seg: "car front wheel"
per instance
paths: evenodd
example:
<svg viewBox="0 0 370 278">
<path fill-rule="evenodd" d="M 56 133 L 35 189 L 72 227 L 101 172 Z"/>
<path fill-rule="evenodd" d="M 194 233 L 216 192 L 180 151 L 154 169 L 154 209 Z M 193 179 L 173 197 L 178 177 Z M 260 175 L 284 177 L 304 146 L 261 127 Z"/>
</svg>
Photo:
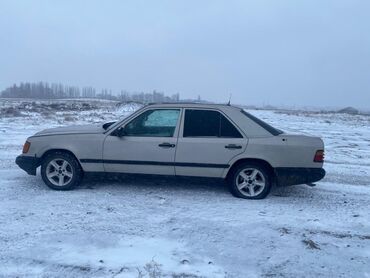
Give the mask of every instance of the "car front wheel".
<svg viewBox="0 0 370 278">
<path fill-rule="evenodd" d="M 47 186 L 55 190 L 69 190 L 75 188 L 80 182 L 82 178 L 82 170 L 78 162 L 75 157 L 68 153 L 60 152 L 56 152 L 48 155 L 43 161 L 41 167 L 41 175 L 43 180 Z"/>
<path fill-rule="evenodd" d="M 271 188 L 271 179 L 266 168 L 257 164 L 242 164 L 234 171 L 232 176 L 229 182 L 230 190 L 233 195 L 240 198 L 251 199 L 262 199 L 266 197 L 269 193 Z"/>
</svg>

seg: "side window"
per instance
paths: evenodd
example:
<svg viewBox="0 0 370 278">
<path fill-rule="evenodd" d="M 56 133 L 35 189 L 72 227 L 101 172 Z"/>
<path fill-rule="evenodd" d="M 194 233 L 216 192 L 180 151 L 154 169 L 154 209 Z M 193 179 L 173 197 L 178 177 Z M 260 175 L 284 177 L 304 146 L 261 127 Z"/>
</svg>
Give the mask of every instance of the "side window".
<svg viewBox="0 0 370 278">
<path fill-rule="evenodd" d="M 221 137 L 228 138 L 241 138 L 243 137 L 240 133 L 235 127 L 226 117 L 221 114 L 220 113 L 221 117 L 220 121 L 221 129 L 220 127 Z"/>
<path fill-rule="evenodd" d="M 185 113 L 184 128 L 183 137 L 219 137 L 238 138 L 242 138 L 242 136 L 238 130 L 233 126 L 234 125 L 220 113 L 216 111 L 206 110 L 195 110 L 187 109 Z"/>
<path fill-rule="evenodd" d="M 218 137 L 219 131 L 219 113 L 215 111 L 199 110 L 186 110 L 185 114 L 184 129 L 184 137 Z"/>
<path fill-rule="evenodd" d="M 125 132 L 126 136 L 151 137 L 172 137 L 176 128 L 180 112 L 180 109 L 160 109 L 156 110 L 149 110 L 143 113 L 134 119 L 125 126 Z"/>
</svg>

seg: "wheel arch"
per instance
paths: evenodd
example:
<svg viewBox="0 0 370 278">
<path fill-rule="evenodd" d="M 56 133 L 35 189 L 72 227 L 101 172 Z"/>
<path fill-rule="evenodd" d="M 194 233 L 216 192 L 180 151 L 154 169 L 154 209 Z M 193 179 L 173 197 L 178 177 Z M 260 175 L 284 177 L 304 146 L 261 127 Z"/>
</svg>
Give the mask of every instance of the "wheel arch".
<svg viewBox="0 0 370 278">
<path fill-rule="evenodd" d="M 53 153 L 61 152 L 62 153 L 67 153 L 75 158 L 79 165 L 82 170 L 83 170 L 83 168 L 79 160 L 73 152 L 67 149 L 59 148 L 54 148 L 46 151 L 41 155 L 40 159 L 41 163 L 47 156 Z"/>
<path fill-rule="evenodd" d="M 276 176 L 274 168 L 272 167 L 270 163 L 265 160 L 257 158 L 242 158 L 237 160 L 232 164 L 227 173 L 225 179 L 230 179 L 237 168 L 242 164 L 247 163 L 251 163 L 263 166 L 269 173 L 273 183 L 276 181 Z"/>
</svg>

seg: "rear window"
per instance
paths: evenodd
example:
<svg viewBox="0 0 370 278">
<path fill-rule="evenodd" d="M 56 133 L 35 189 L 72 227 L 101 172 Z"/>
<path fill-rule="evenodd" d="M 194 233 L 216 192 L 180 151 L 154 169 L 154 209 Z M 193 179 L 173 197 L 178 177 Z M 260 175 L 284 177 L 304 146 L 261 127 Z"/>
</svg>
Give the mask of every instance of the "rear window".
<svg viewBox="0 0 370 278">
<path fill-rule="evenodd" d="M 184 131 L 183 136 L 186 137 L 210 137 L 233 138 L 242 138 L 242 136 L 233 124 L 224 116 L 220 113 L 216 111 L 208 110 L 203 110 L 187 109 L 185 113 Z"/>
<path fill-rule="evenodd" d="M 242 115 L 243 114 L 251 120 L 253 121 L 269 132 L 273 135 L 276 136 L 283 133 L 284 132 L 280 130 L 275 128 L 258 118 L 247 112 L 243 110 L 241 110 Z"/>
</svg>

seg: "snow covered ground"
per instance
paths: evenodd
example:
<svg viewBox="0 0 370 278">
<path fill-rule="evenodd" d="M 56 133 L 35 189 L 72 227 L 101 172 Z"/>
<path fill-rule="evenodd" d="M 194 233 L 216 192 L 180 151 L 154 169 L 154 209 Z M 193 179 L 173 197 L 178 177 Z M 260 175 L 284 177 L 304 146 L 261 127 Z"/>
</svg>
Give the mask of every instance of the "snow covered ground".
<svg viewBox="0 0 370 278">
<path fill-rule="evenodd" d="M 326 163 L 327 177 L 314 188 L 303 185 L 274 190 L 266 200 L 250 201 L 234 198 L 228 192 L 224 183 L 218 181 L 145 177 L 87 178 L 79 188 L 73 191 L 61 192 L 48 190 L 39 176 L 29 176 L 15 165 L 14 159 L 21 152 L 22 144 L 27 137 L 42 129 L 55 126 L 107 121 L 121 117 L 137 109 L 137 105 L 120 106 L 113 102 L 91 102 L 86 106 L 83 99 L 72 107 L 73 101 L 69 101 L 63 106 L 54 105 L 52 109 L 42 107 L 43 102 L 35 103 L 0 99 L 0 277 L 16 277 L 33 276 L 40 277 L 209 277 L 370 277 L 370 117 L 323 113 L 266 111 L 256 110 L 250 112 L 259 117 L 286 131 L 321 135 L 326 143 Z"/>
</svg>

